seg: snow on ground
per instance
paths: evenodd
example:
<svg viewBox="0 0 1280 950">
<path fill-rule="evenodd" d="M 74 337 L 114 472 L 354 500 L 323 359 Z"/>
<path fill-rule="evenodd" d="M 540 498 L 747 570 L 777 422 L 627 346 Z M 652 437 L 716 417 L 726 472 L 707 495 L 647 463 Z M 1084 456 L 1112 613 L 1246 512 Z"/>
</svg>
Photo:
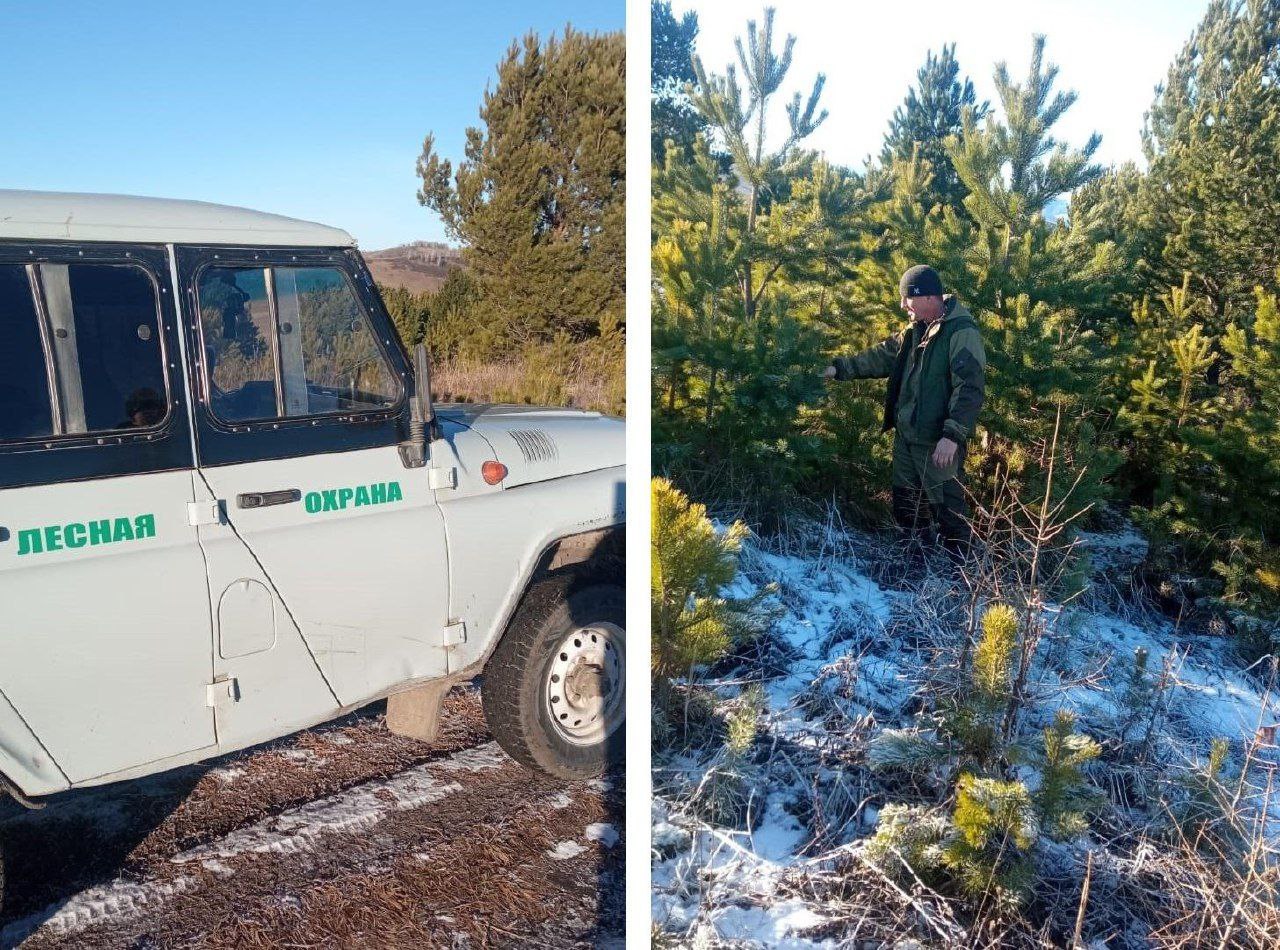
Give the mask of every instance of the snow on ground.
<svg viewBox="0 0 1280 950">
<path fill-rule="evenodd" d="M 201 865 L 206 869 L 216 874 L 221 877 L 229 877 L 233 875 L 234 871 L 224 863 L 215 859 L 208 859 L 201 862 Z"/>
<path fill-rule="evenodd" d="M 459 791 L 462 787 L 457 781 L 444 781 L 439 773 L 474 772 L 500 768 L 506 760 L 496 742 L 489 742 L 441 760 L 424 763 L 380 781 L 368 782 L 328 797 L 304 804 L 235 831 L 216 842 L 192 848 L 173 857 L 170 861 L 180 864 L 212 858 L 230 858 L 247 853 L 292 853 L 312 848 L 323 833 L 349 833 L 371 827 L 393 812 L 419 808 Z"/>
<path fill-rule="evenodd" d="M 148 909 L 195 888 L 198 883 L 195 877 L 184 875 L 169 881 L 137 883 L 121 879 L 82 891 L 55 911 L 45 911 L 10 923 L 0 933 L 0 946 L 15 946 L 38 929 L 56 935 L 72 934 L 94 924 L 133 917 Z"/>
<path fill-rule="evenodd" d="M 586 852 L 587 848 L 575 841 L 569 840 L 564 840 L 557 843 L 555 847 L 547 852 L 548 856 L 557 861 L 566 861 L 577 857 Z"/>
<path fill-rule="evenodd" d="M 280 754 L 285 758 L 291 761 L 319 765 L 324 763 L 326 759 L 310 749 L 295 749 L 285 749 Z"/>
<path fill-rule="evenodd" d="M 781 890 L 784 877 L 804 861 L 810 833 L 795 813 L 812 800 L 813 774 L 805 775 L 775 750 L 817 748 L 828 738 L 815 694 L 839 703 L 846 722 L 865 714 L 881 726 L 909 724 L 904 710 L 926 658 L 910 641 L 911 594 L 878 586 L 847 552 L 833 557 L 818 543 L 815 556 L 779 555 L 754 538 L 742 546 L 739 577 L 726 593 L 746 597 L 772 581 L 778 587 L 767 603 L 778 611 L 770 630 L 771 646 L 786 658 L 763 684 L 766 704 L 758 732 L 767 757 L 749 809 L 758 818 L 751 831 L 713 827 L 690 815 L 681 802 L 656 793 L 652 804 L 654 921 L 694 946 L 722 941 L 744 947 L 835 947 L 839 937 L 805 938 L 824 923 L 822 906 L 805 904 Z M 1164 731 L 1189 762 L 1203 758 L 1212 737 L 1229 736 L 1237 750 L 1259 725 L 1280 720 L 1277 702 L 1240 670 L 1224 640 L 1188 636 L 1163 618 L 1142 618 L 1143 625 L 1097 610 L 1069 609 L 1045 608 L 1052 629 L 1042 645 L 1045 706 L 1076 708 L 1087 731 L 1091 722 L 1112 722 L 1117 713 L 1116 697 L 1137 647 L 1148 650 L 1148 670 L 1159 671 L 1168 656 L 1177 681 Z M 1085 536 L 1096 572 L 1140 561 L 1147 542 L 1128 524 L 1119 532 Z M 682 776 L 690 789 L 706 777 L 707 762 L 684 756 L 671 758 L 657 766 L 656 786 Z M 867 803 L 845 836 L 852 842 L 873 832 L 878 810 Z M 720 695 L 732 698 L 738 685 L 721 686 Z"/>
<path fill-rule="evenodd" d="M 245 768 L 236 766 L 230 766 L 211 769 L 208 773 L 215 777 L 222 785 L 229 785 L 245 774 Z"/>
<path fill-rule="evenodd" d="M 1176 699 L 1167 731 L 1195 743 L 1221 736 L 1237 742 L 1253 734 L 1259 725 L 1275 722 L 1280 713 L 1275 697 L 1269 697 L 1264 710 L 1264 690 L 1241 675 L 1238 662 L 1230 654 L 1229 644 L 1223 639 L 1177 635 L 1173 625 L 1166 621 L 1144 627 L 1106 614 L 1081 611 L 1071 619 L 1080 628 L 1072 633 L 1070 641 L 1072 663 L 1062 672 L 1069 674 L 1082 672 L 1088 667 L 1106 666 L 1112 674 L 1094 688 L 1080 686 L 1067 690 L 1057 704 L 1075 709 L 1083 715 L 1094 714 L 1115 715 L 1118 690 L 1114 689 L 1132 663 L 1137 649 L 1148 651 L 1147 670 L 1159 672 L 1168 658 L 1176 686 Z"/>
<path fill-rule="evenodd" d="M 620 840 L 620 836 L 613 824 L 605 822 L 596 822 L 587 825 L 584 830 L 584 835 L 587 840 L 597 842 L 605 848 L 613 848 Z M 577 841 L 563 840 L 545 853 L 554 860 L 565 861 L 575 858 L 587 852 L 588 848 Z M 550 802 L 551 808 L 556 809 L 564 807 L 558 803 L 558 799 L 564 797 L 562 793 Z"/>
<path fill-rule="evenodd" d="M 750 833 L 695 827 L 670 814 L 670 803 L 656 794 L 653 803 L 654 849 L 659 857 L 654 866 L 654 920 L 668 930 L 688 933 L 696 944 L 715 938 L 771 947 L 804 948 L 827 945 L 806 940 L 797 934 L 822 923 L 821 911 L 794 900 L 775 900 L 781 875 L 794 864 L 808 832 L 787 808 L 804 794 L 795 775 L 770 784 L 760 822 Z M 895 594 L 882 589 L 846 561 L 809 559 L 772 554 L 748 542 L 740 559 L 742 569 L 729 594 L 748 597 L 770 581 L 780 588 L 770 601 L 781 613 L 771 630 L 791 655 L 786 674 L 766 683 L 767 716 L 763 732 L 803 744 L 816 731 L 797 699 L 850 645 L 843 632 L 883 637 Z M 863 665 L 867 707 L 886 705 L 905 695 L 905 673 L 892 658 L 872 658 Z"/>
<path fill-rule="evenodd" d="M 586 825 L 585 834 L 588 839 L 598 842 L 606 848 L 612 848 L 620 839 L 620 835 L 611 823 L 599 822 Z"/>
<path fill-rule="evenodd" d="M 1131 522 L 1125 522 L 1120 530 L 1104 533 L 1078 532 L 1076 536 L 1079 546 L 1088 553 L 1095 571 L 1100 571 L 1115 568 L 1131 567 L 1139 563 L 1145 558 L 1150 544 Z"/>
</svg>

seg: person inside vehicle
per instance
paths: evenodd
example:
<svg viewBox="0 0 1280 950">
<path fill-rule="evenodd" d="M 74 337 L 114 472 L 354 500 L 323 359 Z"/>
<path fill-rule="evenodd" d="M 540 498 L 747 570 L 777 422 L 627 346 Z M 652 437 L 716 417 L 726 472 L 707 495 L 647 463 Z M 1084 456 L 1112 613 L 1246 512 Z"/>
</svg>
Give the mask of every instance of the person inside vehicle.
<svg viewBox="0 0 1280 950">
<path fill-rule="evenodd" d="M 144 387 L 136 390 L 127 397 L 125 408 L 125 419 L 116 428 L 145 428 L 158 424 L 165 416 L 165 399 L 151 387 Z"/>
</svg>

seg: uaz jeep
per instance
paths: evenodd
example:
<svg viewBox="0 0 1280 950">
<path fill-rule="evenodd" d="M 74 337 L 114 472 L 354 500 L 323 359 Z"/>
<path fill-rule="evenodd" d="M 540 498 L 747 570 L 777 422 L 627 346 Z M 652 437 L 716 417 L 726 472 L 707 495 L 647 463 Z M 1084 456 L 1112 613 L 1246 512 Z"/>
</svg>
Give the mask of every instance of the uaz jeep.
<svg viewBox="0 0 1280 950">
<path fill-rule="evenodd" d="M 568 778 L 598 773 L 622 748 L 624 625 L 621 546 L 624 517 L 623 424 L 595 413 L 519 406 L 432 406 L 424 351 L 409 361 L 352 237 L 337 228 L 201 202 L 0 190 L 0 787 L 24 803 L 61 790 L 146 775 L 288 734 L 387 696 L 388 728 L 430 740 L 441 700 L 450 685 L 484 671 L 481 698 L 494 737 L 520 763 Z"/>
</svg>

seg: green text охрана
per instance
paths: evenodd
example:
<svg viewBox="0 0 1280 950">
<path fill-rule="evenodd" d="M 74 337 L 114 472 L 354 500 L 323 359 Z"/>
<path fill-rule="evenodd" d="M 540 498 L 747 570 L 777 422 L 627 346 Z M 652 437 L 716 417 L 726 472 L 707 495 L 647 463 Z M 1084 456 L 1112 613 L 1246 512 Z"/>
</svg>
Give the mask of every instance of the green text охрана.
<svg viewBox="0 0 1280 950">
<path fill-rule="evenodd" d="M 376 483 L 366 486 L 346 487 L 308 492 L 304 499 L 305 510 L 310 514 L 356 507 L 389 503 L 403 501 L 403 495 L 398 481 Z"/>
</svg>

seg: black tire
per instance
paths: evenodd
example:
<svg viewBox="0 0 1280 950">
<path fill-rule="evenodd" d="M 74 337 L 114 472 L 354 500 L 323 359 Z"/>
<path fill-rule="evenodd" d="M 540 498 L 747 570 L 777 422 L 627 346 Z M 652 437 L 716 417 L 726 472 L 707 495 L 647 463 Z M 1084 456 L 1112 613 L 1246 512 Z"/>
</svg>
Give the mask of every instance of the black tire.
<svg viewBox="0 0 1280 950">
<path fill-rule="evenodd" d="M 621 721 L 607 737 L 591 744 L 575 744 L 564 737 L 553 722 L 544 691 L 558 645 L 577 629 L 594 624 L 613 624 L 625 639 L 625 605 L 623 588 L 608 583 L 573 589 L 562 583 L 547 582 L 529 591 L 518 614 L 486 665 L 481 691 L 484 711 L 490 731 L 505 751 L 524 766 L 572 781 L 600 775 L 610 764 L 621 762 L 625 745 L 625 722 Z M 618 715 L 625 716 L 625 702 Z"/>
</svg>

